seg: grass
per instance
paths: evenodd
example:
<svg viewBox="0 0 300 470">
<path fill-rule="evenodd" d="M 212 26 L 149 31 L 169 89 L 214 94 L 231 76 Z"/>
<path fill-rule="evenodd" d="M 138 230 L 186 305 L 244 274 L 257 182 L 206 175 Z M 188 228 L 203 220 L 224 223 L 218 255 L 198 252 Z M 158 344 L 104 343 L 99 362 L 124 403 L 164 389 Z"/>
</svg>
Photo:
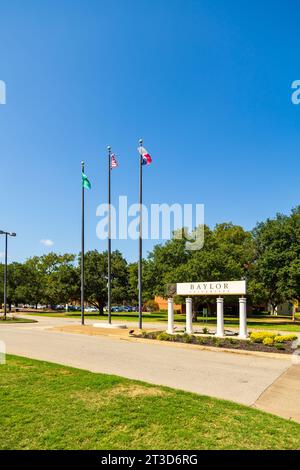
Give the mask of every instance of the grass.
<svg viewBox="0 0 300 470">
<path fill-rule="evenodd" d="M 4 319 L 3 315 L 0 315 L 0 325 L 1 323 L 3 324 L 10 323 L 8 324 L 15 323 L 36 323 L 36 320 L 32 319 L 33 320 L 17 317 L 6 317 L 8 318 Z"/>
<path fill-rule="evenodd" d="M 276 317 L 272 317 L 265 315 L 248 317 L 247 322 L 249 330 L 255 329 L 279 331 L 300 332 L 300 321 L 299 316 L 294 323 L 289 317 L 280 316 Z M 118 313 L 112 312 L 112 319 L 117 321 L 138 322 L 138 313 L 133 311 L 132 313 L 122 312 Z M 167 313 L 161 312 L 148 313 L 144 311 L 143 316 L 143 322 L 167 322 Z M 39 315 L 54 317 L 79 319 L 82 313 L 78 312 L 60 313 L 40 312 Z M 197 322 L 193 325 L 202 327 L 207 326 L 216 326 L 216 317 L 208 317 L 207 322 L 200 315 Z M 224 317 L 225 328 L 239 328 L 239 317 Z M 93 313 L 85 313 L 85 318 L 93 320 L 107 320 L 107 313 L 101 316 Z M 177 324 L 185 324 L 185 315 L 181 314 L 175 314 L 174 319 Z M 37 315 L 34 313 L 30 313 L 30 315 Z"/>
<path fill-rule="evenodd" d="M 230 402 L 130 380 L 115 376 L 94 373 L 14 356 L 8 356 L 6 365 L 1 365 L 0 384 L 0 449 L 180 449 L 300 449 L 300 425 L 266 413 Z"/>
</svg>

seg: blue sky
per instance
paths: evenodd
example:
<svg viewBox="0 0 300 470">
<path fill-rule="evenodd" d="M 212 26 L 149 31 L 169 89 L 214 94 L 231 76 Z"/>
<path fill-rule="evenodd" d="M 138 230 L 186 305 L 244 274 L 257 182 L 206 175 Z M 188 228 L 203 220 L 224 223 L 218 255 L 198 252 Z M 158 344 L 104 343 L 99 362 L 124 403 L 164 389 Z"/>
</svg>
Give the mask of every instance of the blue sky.
<svg viewBox="0 0 300 470">
<path fill-rule="evenodd" d="M 299 6 L 292 1 L 174 0 L 109 0 L 43 0 L 2 0 L 0 4 L 0 77 L 7 85 L 7 105 L 0 105 L 1 229 L 17 231 L 18 237 L 10 242 L 10 259 L 21 260 L 53 250 L 60 252 L 78 252 L 80 248 L 80 162 L 83 158 L 94 189 L 86 195 L 87 228 L 86 248 L 104 250 L 107 243 L 96 238 L 96 206 L 107 199 L 106 164 L 106 145 L 111 144 L 119 159 L 119 168 L 113 172 L 113 200 L 119 195 L 128 195 L 129 202 L 138 202 L 138 156 L 136 150 L 138 139 L 142 136 L 154 162 L 144 172 L 144 199 L 146 203 L 205 203 L 205 221 L 210 225 L 229 220 L 250 229 L 259 221 L 278 212 L 286 212 L 299 203 L 299 171 L 300 107 L 291 104 L 291 82 L 300 78 L 299 43 Z M 137 258 L 137 243 L 132 241 L 115 241 L 112 248 L 119 248 L 131 262 Z M 54 241 L 53 247 L 46 247 L 39 242 L 46 239 Z M 145 254 L 154 244 L 149 241 L 144 244 Z"/>
</svg>

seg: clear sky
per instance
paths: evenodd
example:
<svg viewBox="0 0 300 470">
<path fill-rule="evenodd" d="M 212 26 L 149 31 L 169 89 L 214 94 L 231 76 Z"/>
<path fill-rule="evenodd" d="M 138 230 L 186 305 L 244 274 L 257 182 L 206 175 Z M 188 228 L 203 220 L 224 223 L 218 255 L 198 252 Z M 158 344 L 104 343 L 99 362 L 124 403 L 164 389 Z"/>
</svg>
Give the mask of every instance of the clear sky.
<svg viewBox="0 0 300 470">
<path fill-rule="evenodd" d="M 27 0 L 0 0 L 0 77 L 7 85 L 7 105 L 0 105 L 0 146 L 1 178 L 0 229 L 16 231 L 19 237 L 10 241 L 10 259 L 21 260 L 53 250 L 60 252 L 78 252 L 80 248 L 80 195 L 81 189 L 80 160 L 86 160 L 86 171 L 94 187 L 86 195 L 87 226 L 86 249 L 106 249 L 106 243 L 96 238 L 96 206 L 107 199 L 106 162 L 106 147 L 109 143 L 118 155 L 120 167 L 113 172 L 113 200 L 120 194 L 128 195 L 129 202 L 138 202 L 138 155 L 136 150 L 138 139 L 142 136 L 153 158 L 153 164 L 144 171 L 144 197 L 146 203 L 205 203 L 205 222 L 213 226 L 216 222 L 231 221 L 250 229 L 259 221 L 280 212 L 286 212 L 299 203 L 299 174 L 300 106 L 291 104 L 291 82 L 300 78 L 299 33 L 300 6 L 292 0 L 248 0 Z M 137 259 L 137 243 L 132 241 L 115 241 L 112 248 L 119 248 L 130 261 Z M 53 246 L 44 246 L 40 240 L 53 240 Z M 150 241 L 145 244 L 145 253 L 154 245 Z"/>
</svg>

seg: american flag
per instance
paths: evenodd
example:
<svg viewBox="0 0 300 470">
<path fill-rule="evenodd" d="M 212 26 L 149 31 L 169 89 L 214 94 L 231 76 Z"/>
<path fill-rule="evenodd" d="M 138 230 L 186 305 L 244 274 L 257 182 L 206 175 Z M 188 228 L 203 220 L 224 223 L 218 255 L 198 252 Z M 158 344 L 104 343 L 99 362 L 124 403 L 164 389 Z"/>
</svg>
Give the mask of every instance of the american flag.
<svg viewBox="0 0 300 470">
<path fill-rule="evenodd" d="M 118 162 L 117 162 L 115 154 L 112 154 L 111 157 L 111 169 L 118 167 Z"/>
</svg>

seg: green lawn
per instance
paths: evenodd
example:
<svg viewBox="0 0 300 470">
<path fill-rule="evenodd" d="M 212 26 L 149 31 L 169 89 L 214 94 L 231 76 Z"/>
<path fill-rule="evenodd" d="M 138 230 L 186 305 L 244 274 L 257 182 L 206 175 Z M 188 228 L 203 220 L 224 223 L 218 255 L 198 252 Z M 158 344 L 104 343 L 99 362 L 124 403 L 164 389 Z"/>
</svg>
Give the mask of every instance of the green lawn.
<svg viewBox="0 0 300 470">
<path fill-rule="evenodd" d="M 109 375 L 95 374 L 89 372 L 14 356 L 8 356 L 6 365 L 0 365 L 0 449 L 239 449 L 300 449 L 300 425 L 253 409 L 225 401 L 157 386 Z"/>
<path fill-rule="evenodd" d="M 20 317 L 16 317 L 10 318 L 12 317 L 6 317 L 8 318 L 4 319 L 3 315 L 0 315 L 0 324 L 4 324 L 19 323 L 36 323 L 36 320 L 32 319 L 33 320 L 25 319 Z"/>
<path fill-rule="evenodd" d="M 258 315 L 247 318 L 248 329 L 256 329 L 280 331 L 300 332 L 300 320 L 299 318 L 293 323 L 289 317 L 272 317 L 265 315 Z M 143 315 L 143 322 L 167 322 L 167 313 L 161 312 L 148 313 L 144 312 Z M 115 321 L 138 322 L 138 312 L 129 313 L 121 312 L 119 313 L 112 313 L 112 319 Z M 80 319 L 81 315 L 81 312 L 57 313 L 44 312 L 46 313 L 36 313 L 45 316 Z M 198 318 L 198 322 L 194 322 L 194 326 L 208 327 L 212 327 L 216 325 L 216 317 L 208 317 L 207 322 L 200 315 Z M 225 317 L 225 326 L 229 328 L 234 327 L 238 328 L 239 324 L 239 320 L 238 317 Z M 102 316 L 86 312 L 85 317 L 92 320 L 107 320 L 107 313 Z M 185 325 L 185 315 L 181 314 L 175 314 L 174 317 L 176 323 Z M 31 313 L 31 315 L 36 315 L 35 313 Z"/>
</svg>

